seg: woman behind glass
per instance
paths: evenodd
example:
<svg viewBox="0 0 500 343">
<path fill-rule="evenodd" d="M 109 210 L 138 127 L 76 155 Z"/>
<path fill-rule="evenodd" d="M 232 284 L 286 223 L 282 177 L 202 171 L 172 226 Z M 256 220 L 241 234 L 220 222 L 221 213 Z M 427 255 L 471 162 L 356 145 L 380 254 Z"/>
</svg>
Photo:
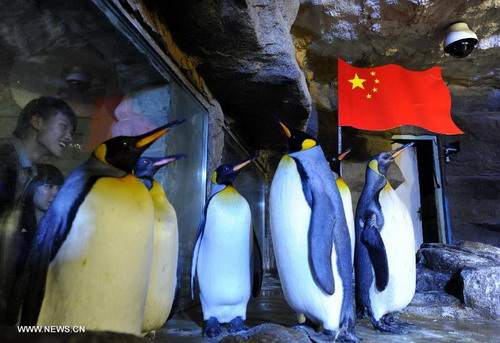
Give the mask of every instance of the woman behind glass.
<svg viewBox="0 0 500 343">
<path fill-rule="evenodd" d="M 30 245 L 39 223 L 60 189 L 64 181 L 63 175 L 59 169 L 52 165 L 48 164 L 38 164 L 36 165 L 38 172 L 37 176 L 32 180 L 27 189 L 23 209 L 23 213 L 21 225 L 22 229 L 22 234 L 28 246 Z"/>
</svg>

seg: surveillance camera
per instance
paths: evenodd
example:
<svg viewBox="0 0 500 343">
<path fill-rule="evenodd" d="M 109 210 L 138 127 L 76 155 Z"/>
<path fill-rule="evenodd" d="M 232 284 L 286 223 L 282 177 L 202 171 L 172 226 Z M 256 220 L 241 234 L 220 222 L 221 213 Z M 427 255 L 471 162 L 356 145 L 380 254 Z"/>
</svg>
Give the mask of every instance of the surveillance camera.
<svg viewBox="0 0 500 343">
<path fill-rule="evenodd" d="M 79 66 L 78 66 L 71 68 L 71 69 L 66 77 L 66 82 L 70 88 L 81 91 L 83 91 L 89 88 L 90 86 L 90 78 L 85 69 Z"/>
<path fill-rule="evenodd" d="M 448 28 L 448 32 L 444 42 L 444 51 L 454 57 L 462 58 L 467 56 L 471 53 L 475 46 L 478 42 L 477 35 L 470 29 L 466 23 L 462 22 L 459 22 L 452 25 Z"/>
</svg>

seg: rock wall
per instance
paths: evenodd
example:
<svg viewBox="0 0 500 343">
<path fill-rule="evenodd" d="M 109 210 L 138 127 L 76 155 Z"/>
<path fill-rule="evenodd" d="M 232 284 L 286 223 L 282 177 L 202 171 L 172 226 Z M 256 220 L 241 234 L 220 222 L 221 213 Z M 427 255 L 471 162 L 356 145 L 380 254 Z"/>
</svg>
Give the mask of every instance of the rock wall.
<svg viewBox="0 0 500 343">
<path fill-rule="evenodd" d="M 500 247 L 500 102 L 500 90 L 483 87 L 461 87 L 455 86 L 450 88 L 452 96 L 452 110 L 456 122 L 466 134 L 462 135 L 444 137 L 442 144 L 446 145 L 452 142 L 460 142 L 460 152 L 451 156 L 451 162 L 444 165 L 447 186 L 453 237 L 455 243 L 466 240 L 479 241 Z"/>
<path fill-rule="evenodd" d="M 424 244 L 418 252 L 416 295 L 411 305 L 404 312 L 428 318 L 437 318 L 450 316 L 456 319 L 475 319 L 479 318 L 496 319 L 500 318 L 500 249 L 490 245 L 475 242 L 465 241 L 458 245 L 430 244 Z"/>
<path fill-rule="evenodd" d="M 475 240 L 500 246 L 499 165 L 500 121 L 500 68 L 491 61 L 498 59 L 500 29 L 493 17 L 499 14 L 499 4 L 491 1 L 475 1 L 464 3 L 445 1 L 436 2 L 403 0 L 397 1 L 317 1 L 303 0 L 291 32 L 294 39 L 297 61 L 304 72 L 313 101 L 313 113 L 317 112 L 318 136 L 321 144 L 328 155 L 335 155 L 337 151 L 337 65 L 336 58 L 340 57 L 357 67 L 377 66 L 394 63 L 412 70 L 423 70 L 435 65 L 442 66 L 444 81 L 448 84 L 452 98 L 452 118 L 466 134 L 448 136 L 435 134 L 416 127 L 405 126 L 382 132 L 371 132 L 343 127 L 343 148 L 353 148 L 344 165 L 344 177 L 353 190 L 353 201 L 355 205 L 363 186 L 366 163 L 371 155 L 388 149 L 392 134 L 432 135 L 438 137 L 445 196 L 448 200 L 453 243 L 468 240 Z M 442 44 L 448 24 L 464 19 L 477 33 L 480 41 L 475 51 L 467 58 L 459 59 L 444 54 Z M 444 163 L 444 149 L 452 142 L 459 142 L 461 149 L 457 154 L 452 155 L 450 163 Z"/>
</svg>

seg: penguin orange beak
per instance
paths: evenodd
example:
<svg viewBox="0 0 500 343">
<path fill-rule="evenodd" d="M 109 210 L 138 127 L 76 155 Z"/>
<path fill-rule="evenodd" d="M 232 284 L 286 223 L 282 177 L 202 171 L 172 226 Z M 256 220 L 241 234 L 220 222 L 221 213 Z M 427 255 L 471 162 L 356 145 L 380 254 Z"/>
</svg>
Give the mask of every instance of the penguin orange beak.
<svg viewBox="0 0 500 343">
<path fill-rule="evenodd" d="M 172 128 L 179 125 L 184 122 L 185 122 L 185 118 L 180 120 L 176 120 L 169 123 L 156 129 L 151 131 L 144 134 L 143 137 L 139 137 L 138 141 L 136 143 L 136 148 L 141 148 L 145 146 L 150 144 L 162 136 Z"/>
<path fill-rule="evenodd" d="M 291 136 L 291 133 L 287 126 L 285 126 L 282 122 L 278 120 L 278 121 L 285 133 L 288 138 L 292 137 Z"/>
<path fill-rule="evenodd" d="M 414 145 L 415 144 L 414 142 L 410 142 L 394 150 L 393 151 L 391 155 L 391 156 L 393 159 L 400 155 L 403 152 L 408 148 Z"/>
<path fill-rule="evenodd" d="M 240 170 L 247 165 L 253 161 L 259 156 L 257 155 L 233 167 L 233 171 L 238 171 Z"/>
<path fill-rule="evenodd" d="M 347 156 L 352 150 L 353 149 L 349 148 L 341 154 L 339 155 L 337 159 L 340 161 L 346 157 L 344 156 Z"/>
<path fill-rule="evenodd" d="M 153 166 L 158 167 L 160 167 L 180 159 L 185 158 L 188 156 L 184 154 L 176 154 L 174 155 L 170 155 L 154 163 Z"/>
</svg>

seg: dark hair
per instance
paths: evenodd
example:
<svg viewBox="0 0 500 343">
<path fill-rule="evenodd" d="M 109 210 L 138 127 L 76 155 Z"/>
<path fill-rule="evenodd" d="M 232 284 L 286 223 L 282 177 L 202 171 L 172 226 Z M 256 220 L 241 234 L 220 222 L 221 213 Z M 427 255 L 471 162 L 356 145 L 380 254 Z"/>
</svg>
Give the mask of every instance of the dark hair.
<svg viewBox="0 0 500 343">
<path fill-rule="evenodd" d="M 56 167 L 52 165 L 48 164 L 36 164 L 37 174 L 31 181 L 26 189 L 25 196 L 25 202 L 28 206 L 32 205 L 32 199 L 34 195 L 36 187 L 38 187 L 46 184 L 53 185 L 62 185 L 64 181 L 64 177 L 60 170 Z"/>
<path fill-rule="evenodd" d="M 35 193 L 35 188 L 46 184 L 55 185 L 62 185 L 64 181 L 64 176 L 58 168 L 49 164 L 36 164 L 37 174 L 29 184 L 24 195 L 23 208 L 23 212 L 21 220 L 21 225 L 26 231 L 23 235 L 27 243 L 31 242 L 36 231 L 37 226 L 37 222 L 35 214 L 35 208 L 33 202 L 33 197 Z"/>
<path fill-rule="evenodd" d="M 19 138 L 23 138 L 27 134 L 31 118 L 37 116 L 45 120 L 60 113 L 66 116 L 70 121 L 75 130 L 77 126 L 77 120 L 74 111 L 62 99 L 47 96 L 43 96 L 32 100 L 23 108 L 19 115 L 18 121 L 15 129 L 13 135 Z"/>
<path fill-rule="evenodd" d="M 35 186 L 42 184 L 58 185 L 62 185 L 64 181 L 64 177 L 61 171 L 56 167 L 52 165 L 48 164 L 36 164 L 37 174 L 33 179 L 30 184 L 35 184 Z"/>
</svg>

